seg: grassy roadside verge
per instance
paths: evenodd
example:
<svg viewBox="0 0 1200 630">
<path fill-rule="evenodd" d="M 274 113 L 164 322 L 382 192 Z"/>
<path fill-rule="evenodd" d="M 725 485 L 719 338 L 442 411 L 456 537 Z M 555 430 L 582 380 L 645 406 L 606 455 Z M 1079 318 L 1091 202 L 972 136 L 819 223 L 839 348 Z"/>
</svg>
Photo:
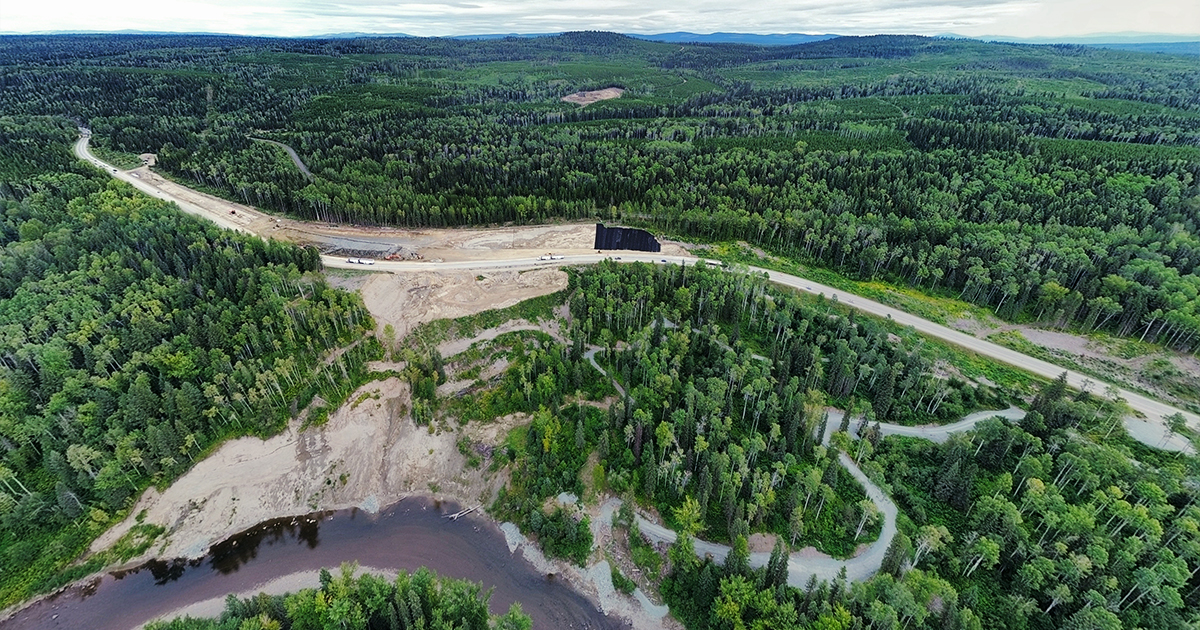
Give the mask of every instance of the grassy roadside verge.
<svg viewBox="0 0 1200 630">
<path fill-rule="evenodd" d="M 724 261 L 730 263 L 756 266 L 803 277 L 880 303 L 913 314 L 942 325 L 948 325 L 956 319 L 971 317 L 981 320 L 995 317 L 990 310 L 953 298 L 932 295 L 913 289 L 904 288 L 878 281 L 857 281 L 823 268 L 804 265 L 787 258 L 758 252 L 738 243 L 720 243 L 703 246 L 693 250 L 695 255 Z"/>
<path fill-rule="evenodd" d="M 761 255 L 737 244 L 722 244 L 708 246 L 694 250 L 694 254 L 735 264 L 753 265 L 799 276 L 882 303 L 944 325 L 951 320 L 967 315 L 978 318 L 991 315 L 986 309 L 953 299 L 924 295 L 915 291 L 898 289 L 884 283 L 855 281 L 826 270 L 802 265 L 781 257 Z M 1045 380 L 1018 368 L 1002 363 L 938 338 L 925 335 L 891 320 L 868 314 L 843 304 L 838 307 L 845 312 L 855 311 L 855 317 L 871 317 L 881 322 L 907 345 L 920 348 L 922 353 L 932 361 L 946 361 L 964 377 L 997 387 L 1004 396 L 1014 401 L 1032 396 Z M 827 298 L 799 292 L 801 299 L 818 302 Z"/>
<path fill-rule="evenodd" d="M 1152 391 L 1140 384 L 1133 369 L 1118 365 L 1112 360 L 1090 358 L 1089 361 L 1080 361 L 1066 351 L 1050 349 L 1032 342 L 1015 330 L 997 332 L 989 335 L 985 338 L 991 342 L 1036 358 L 1086 375 L 1095 379 L 1101 388 L 1106 383 L 1113 383 L 1125 389 L 1153 398 L 1162 398 L 1161 394 Z M 1186 386 L 1172 382 L 1167 386 L 1176 385 L 1172 391 L 1176 399 L 1168 402 L 1195 413 L 1200 413 L 1200 391 L 1189 391 Z M 1115 339 L 1122 344 L 1116 351 L 1118 358 L 1130 358 L 1123 354 L 1131 348 L 1151 345 L 1135 340 Z M 1127 373 L 1116 377 L 1097 368 L 1093 363 L 1100 365 L 1111 364 L 1111 370 L 1127 370 Z M 1150 354 L 1161 351 L 1162 349 L 1151 346 Z M 1163 360 L 1157 360 L 1153 363 L 1159 363 Z"/>
<path fill-rule="evenodd" d="M 787 258 L 770 254 L 742 243 L 711 243 L 692 249 L 695 255 L 723 261 L 730 264 L 750 265 L 800 276 L 880 303 L 946 326 L 951 326 L 956 320 L 969 318 L 978 321 L 999 321 L 991 310 L 950 297 L 933 295 L 879 281 L 865 282 L 851 279 L 826 269 L 804 265 Z M 1068 352 L 1051 350 L 1036 344 L 1015 332 L 999 331 L 984 337 L 989 341 L 1061 367 L 1091 376 L 1102 387 L 1106 382 L 1155 398 L 1162 397 L 1139 383 L 1133 369 L 1121 366 L 1130 373 L 1123 375 L 1108 374 L 1085 361 L 1078 360 Z M 965 376 L 980 375 L 1000 385 L 1016 386 L 1018 390 L 1027 393 L 1031 391 L 1028 386 L 1041 380 L 1021 371 L 943 342 L 937 342 L 948 350 L 939 354 L 963 370 Z M 1160 371 L 1170 372 L 1172 367 L 1165 357 L 1170 352 L 1159 346 L 1139 341 L 1093 333 L 1087 339 L 1100 340 L 1114 354 L 1114 360 L 1161 354 L 1158 363 L 1168 363 Z M 1175 404 L 1200 414 L 1200 392 L 1193 393 L 1187 384 L 1167 382 L 1163 384 L 1179 399 Z M 1060 331 L 1078 336 L 1073 330 Z M 1159 375 L 1165 379 L 1173 374 Z"/>
<path fill-rule="evenodd" d="M 94 144 L 89 144 L 88 149 L 98 158 L 113 165 L 122 170 L 128 170 L 136 168 L 142 165 L 141 159 L 137 155 L 114 150 Z"/>
</svg>

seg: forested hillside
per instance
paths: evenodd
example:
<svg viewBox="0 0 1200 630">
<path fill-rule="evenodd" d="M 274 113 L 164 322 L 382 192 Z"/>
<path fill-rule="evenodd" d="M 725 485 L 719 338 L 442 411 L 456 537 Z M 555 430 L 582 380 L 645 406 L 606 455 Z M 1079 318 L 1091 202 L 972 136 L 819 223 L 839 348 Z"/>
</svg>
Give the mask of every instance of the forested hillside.
<svg viewBox="0 0 1200 630">
<path fill-rule="evenodd" d="M 882 437 L 876 421 L 924 422 L 1006 404 L 999 393 L 961 374 L 947 378 L 931 349 L 885 321 L 860 317 L 832 302 L 786 294 L 753 277 L 712 268 L 606 263 L 573 277 L 571 345 L 556 348 L 566 362 L 593 354 L 627 394 L 603 415 L 579 404 L 548 399 L 512 451 L 516 468 L 496 510 L 538 536 L 547 552 L 582 562 L 592 537 L 560 509 L 547 512 L 547 500 L 560 492 L 587 493 L 583 480 L 656 510 L 683 537 L 662 559 L 632 531 L 631 556 L 651 576 L 665 573 L 660 591 L 687 628 L 836 628 L 1190 629 L 1200 609 L 1200 459 L 1150 449 L 1124 434 L 1120 403 L 1084 392 L 1068 392 L 1062 379 L 1036 388 L 1028 414 L 1018 424 L 994 417 L 940 444 L 909 437 Z M 784 552 L 810 546 L 843 558 L 878 536 L 878 510 L 837 460 L 843 452 L 899 505 L 898 533 L 888 546 L 879 575 L 853 585 L 842 579 L 789 588 Z M 746 539 L 754 533 L 778 536 L 775 552 L 761 570 L 749 568 Z M 733 546 L 724 563 L 697 559 L 692 536 Z M 826 404 L 850 410 L 841 425 L 827 425 Z M 521 361 L 511 368 L 543 386 L 538 368 Z"/>
<path fill-rule="evenodd" d="M 1200 70 L 1191 58 L 1062 46 L 1032 46 L 889 36 L 842 38 L 787 47 L 661 44 L 602 33 L 572 33 L 550 38 L 477 41 L 398 39 L 313 41 L 210 37 L 4 37 L 0 115 L 56 115 L 89 124 L 101 149 L 127 153 L 156 152 L 163 170 L 243 202 L 324 221 L 429 226 L 616 216 L 673 234 L 706 240 L 740 240 L 859 279 L 881 279 L 990 306 L 1002 317 L 1138 337 L 1190 352 L 1200 346 L 1198 213 L 1200 205 Z M 575 91 L 616 85 L 626 88 L 625 97 L 581 108 L 558 99 Z M 250 134 L 272 138 L 294 146 L 316 177 L 305 178 L 278 147 L 251 141 Z"/>
<path fill-rule="evenodd" d="M 840 557 L 851 556 L 857 544 L 875 539 L 879 522 L 862 516 L 873 511 L 861 488 L 836 461 L 839 449 L 822 445 L 825 437 L 844 427 L 824 425 L 826 401 L 850 409 L 855 422 L 893 421 L 913 424 L 955 417 L 980 407 L 1004 405 L 1003 396 L 972 381 L 941 378 L 944 364 L 893 336 L 875 321 L 843 316 L 833 302 L 809 304 L 767 288 L 764 279 L 707 268 L 665 268 L 609 263 L 577 276 L 571 309 L 575 324 L 572 358 L 594 345 L 629 396 L 610 407 L 603 422 L 568 405 L 558 418 L 550 414 L 536 415 L 527 435 L 525 474 L 514 475 L 513 494 L 500 502 L 517 517 L 538 513 L 543 499 L 565 490 L 578 492 L 574 473 L 587 455 L 583 443 L 597 447 L 609 487 L 616 493 L 632 492 L 659 506 L 663 515 L 686 510 L 681 527 L 729 543 L 754 532 L 772 532 L 799 546 L 811 545 Z"/>
<path fill-rule="evenodd" d="M 60 573 L 101 532 L 121 518 L 147 484 L 168 484 L 224 437 L 274 433 L 318 395 L 335 405 L 364 377 L 366 361 L 380 353 L 377 341 L 362 336 L 374 326 L 358 297 L 330 288 L 319 273 L 317 252 L 218 229 L 72 162 L 63 126 L 51 120 L 5 118 L 5 143 L 19 150 L 0 152 L 6 195 L 0 199 L 0 565 L 0 606 L 145 549 L 158 530 L 147 528 L 113 550 Z M 319 406 L 307 411 L 314 420 L 330 410 Z M 332 350 L 349 346 L 335 361 L 325 361 Z"/>
</svg>

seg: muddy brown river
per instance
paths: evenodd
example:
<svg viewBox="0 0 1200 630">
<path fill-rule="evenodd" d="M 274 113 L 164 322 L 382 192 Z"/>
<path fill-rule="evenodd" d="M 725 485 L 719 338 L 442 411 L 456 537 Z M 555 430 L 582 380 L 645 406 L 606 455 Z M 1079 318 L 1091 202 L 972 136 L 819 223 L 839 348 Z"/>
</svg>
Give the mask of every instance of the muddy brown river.
<svg viewBox="0 0 1200 630">
<path fill-rule="evenodd" d="M 33 604 L 0 624 L 5 630 L 78 629 L 103 630 L 129 630 L 165 614 L 201 601 L 254 589 L 275 578 L 326 567 L 335 569 L 344 562 L 357 562 L 366 568 L 412 571 L 424 565 L 443 575 L 473 581 L 493 590 L 490 603 L 493 613 L 504 613 L 511 603 L 519 601 L 537 629 L 613 629 L 625 627 L 621 620 L 605 617 L 592 603 L 553 576 L 540 573 L 520 556 L 510 553 L 502 531 L 485 517 L 471 515 L 452 522 L 443 516 L 461 509 L 454 503 L 410 498 L 373 515 L 357 510 L 319 513 L 267 522 L 216 545 L 206 557 L 195 561 L 153 562 L 134 570 L 104 575 Z"/>
</svg>

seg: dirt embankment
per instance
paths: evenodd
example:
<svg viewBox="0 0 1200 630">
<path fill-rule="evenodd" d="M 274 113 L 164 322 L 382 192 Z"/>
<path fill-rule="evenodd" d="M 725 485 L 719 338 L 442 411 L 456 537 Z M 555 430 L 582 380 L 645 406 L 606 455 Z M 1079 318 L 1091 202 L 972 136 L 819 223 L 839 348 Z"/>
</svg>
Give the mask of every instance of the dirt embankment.
<svg viewBox="0 0 1200 630">
<path fill-rule="evenodd" d="M 362 285 L 361 292 L 364 302 L 380 329 L 389 324 L 393 326 L 397 339 L 402 338 L 419 324 L 439 319 L 460 317 L 492 309 L 509 307 L 527 299 L 555 292 L 567 287 L 568 274 L 558 269 L 539 269 L 522 273 L 515 271 L 499 271 L 480 274 L 472 272 L 418 272 L 399 274 L 378 274 L 371 277 Z"/>
<path fill-rule="evenodd" d="M 148 554 L 161 557 L 199 557 L 212 544 L 264 520 L 314 511 L 357 506 L 372 511 L 412 493 L 432 493 L 472 505 L 489 500 L 504 481 L 503 475 L 486 474 L 486 462 L 478 469 L 465 467 L 466 457 L 459 452 L 456 441 L 464 436 L 476 444 L 495 446 L 509 429 L 525 420 L 520 416 L 510 416 L 486 425 L 471 425 L 458 432 L 441 433 L 416 426 L 411 419 L 411 393 L 407 383 L 391 378 L 362 386 L 323 426 L 301 429 L 296 420 L 285 432 L 267 440 L 243 438 L 227 442 L 160 494 L 152 488 L 143 495 L 128 520 L 96 540 L 92 549 L 105 549 L 129 529 L 143 509 L 145 521 L 166 526 L 168 533 L 164 542 Z M 379 325 L 392 324 L 400 338 L 419 323 L 436 319 L 459 317 L 506 306 L 567 287 L 567 275 L 559 269 L 544 269 L 523 273 L 504 271 L 481 276 L 468 273 L 352 274 L 338 281 L 361 286 L 364 301 Z"/>
<path fill-rule="evenodd" d="M 430 431 L 412 423 L 409 385 L 395 378 L 369 383 L 352 394 L 347 404 L 333 414 L 325 425 L 301 430 L 295 423 L 283 433 L 269 439 L 242 438 L 228 442 L 161 493 L 150 488 L 132 511 L 135 515 L 145 510 L 145 521 L 168 527 L 164 543 L 153 548 L 152 555 L 163 557 L 199 557 L 210 545 L 266 520 L 318 510 L 359 507 L 371 512 L 413 493 L 440 495 L 473 505 L 490 499 L 506 479 L 502 474 L 487 474 L 486 465 L 470 469 L 456 445 L 460 436 L 480 444 L 497 445 L 507 431 L 525 420 L 520 416 L 507 416 L 487 425 L 470 425 L 459 433 Z M 135 522 L 133 517 L 96 540 L 92 549 L 104 548 L 116 540 Z"/>
<path fill-rule="evenodd" d="M 561 101 L 573 103 L 584 106 L 600 101 L 605 100 L 620 98 L 625 91 L 623 88 L 615 87 L 605 88 L 605 89 L 589 91 L 581 91 L 562 97 Z"/>
</svg>

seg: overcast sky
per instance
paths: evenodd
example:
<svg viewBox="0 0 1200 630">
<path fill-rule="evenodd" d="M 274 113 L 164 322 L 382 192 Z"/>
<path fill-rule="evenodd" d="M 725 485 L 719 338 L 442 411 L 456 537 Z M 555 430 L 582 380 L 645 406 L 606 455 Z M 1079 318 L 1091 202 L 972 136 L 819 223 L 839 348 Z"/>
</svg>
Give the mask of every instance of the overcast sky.
<svg viewBox="0 0 1200 630">
<path fill-rule="evenodd" d="M 1200 33 L 1200 0 L 855 0 L 698 0 L 666 2 L 662 0 L 425 0 L 390 2 L 379 0 L 0 0 L 0 31 L 23 32 L 62 30 L 140 30 L 294 36 L 347 32 L 402 33 L 426 36 L 496 33 L 538 33 L 571 30 L 607 30 L 629 33 L 693 32 L 816 33 L 859 34 L 886 33 L 988 35 L 1019 37 L 1057 37 L 1104 33 L 1141 32 L 1185 35 Z"/>
</svg>

